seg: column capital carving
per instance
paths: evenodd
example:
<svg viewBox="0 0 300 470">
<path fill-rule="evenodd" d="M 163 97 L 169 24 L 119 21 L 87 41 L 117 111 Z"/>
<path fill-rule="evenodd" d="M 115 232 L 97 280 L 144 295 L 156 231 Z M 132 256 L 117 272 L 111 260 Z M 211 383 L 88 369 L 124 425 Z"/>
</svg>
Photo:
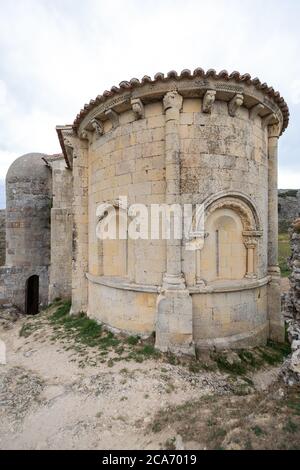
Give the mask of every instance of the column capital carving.
<svg viewBox="0 0 300 470">
<path fill-rule="evenodd" d="M 182 108 L 183 98 L 177 91 L 174 90 L 172 91 L 167 92 L 163 99 L 164 112 L 171 108 L 176 108 L 179 112 Z"/>
<path fill-rule="evenodd" d="M 137 120 L 138 119 L 144 118 L 145 113 L 144 108 L 144 106 L 141 100 L 142 99 L 137 98 L 131 100 L 131 104 L 133 112 Z"/>
<path fill-rule="evenodd" d="M 105 111 L 105 114 L 112 123 L 113 128 L 116 128 L 119 124 L 119 114 L 115 111 L 112 109 L 107 109 L 109 110 Z"/>
<path fill-rule="evenodd" d="M 251 249 L 255 249 L 257 245 L 257 239 L 252 237 L 244 237 L 244 246 L 245 244 L 246 248 Z"/>
<path fill-rule="evenodd" d="M 279 138 L 280 133 L 281 131 L 281 127 L 279 122 L 276 123 L 268 126 L 268 137 L 270 138 L 275 137 Z"/>
<path fill-rule="evenodd" d="M 91 122 L 91 125 L 94 131 L 97 136 L 102 136 L 104 133 L 104 127 L 102 122 L 98 119 L 94 118 Z"/>
<path fill-rule="evenodd" d="M 228 111 L 230 116 L 234 117 L 239 107 L 241 107 L 244 101 L 244 98 L 242 94 L 238 93 L 230 100 L 230 101 L 228 104 Z"/>
<path fill-rule="evenodd" d="M 268 115 L 263 118 L 262 119 L 262 128 L 265 129 L 268 127 L 273 120 L 277 120 L 276 115 L 273 113 L 272 113 Z"/>
<path fill-rule="evenodd" d="M 215 103 L 216 91 L 214 90 L 207 90 L 203 98 L 202 109 L 203 112 L 206 113 L 211 113 L 212 108 L 214 101 Z"/>
</svg>

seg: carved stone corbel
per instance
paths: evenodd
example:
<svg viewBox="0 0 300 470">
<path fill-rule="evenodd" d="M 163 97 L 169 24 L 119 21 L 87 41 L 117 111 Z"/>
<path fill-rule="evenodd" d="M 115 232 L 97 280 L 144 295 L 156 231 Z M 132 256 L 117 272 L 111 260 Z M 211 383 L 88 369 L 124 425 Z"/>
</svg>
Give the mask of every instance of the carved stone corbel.
<svg viewBox="0 0 300 470">
<path fill-rule="evenodd" d="M 89 134 L 87 130 L 82 130 L 79 135 L 79 138 L 82 140 L 88 140 L 89 138 Z"/>
<path fill-rule="evenodd" d="M 99 120 L 95 118 L 91 120 L 91 125 L 94 131 L 98 137 L 102 136 L 104 133 L 104 128 L 103 123 Z"/>
<path fill-rule="evenodd" d="M 111 109 L 107 109 L 109 110 L 105 111 L 105 114 L 111 122 L 114 129 L 119 125 L 119 114 L 115 111 Z"/>
<path fill-rule="evenodd" d="M 258 103 L 250 109 L 249 116 L 250 120 L 254 121 L 254 120 L 264 108 L 264 105 L 260 103 Z"/>
<path fill-rule="evenodd" d="M 205 113 L 211 113 L 212 108 L 214 101 L 215 103 L 216 91 L 214 90 L 207 90 L 203 98 L 202 111 Z"/>
<path fill-rule="evenodd" d="M 145 113 L 144 108 L 144 106 L 141 100 L 137 98 L 131 100 L 131 104 L 133 112 L 137 120 L 138 119 L 144 118 Z"/>
<path fill-rule="evenodd" d="M 244 101 L 244 98 L 242 94 L 238 93 L 230 100 L 230 101 L 228 104 L 228 112 L 230 116 L 235 117 L 237 111 L 242 105 Z"/>
<path fill-rule="evenodd" d="M 266 129 L 267 126 L 269 126 L 270 122 L 277 119 L 275 114 L 273 113 L 270 114 L 266 116 L 262 119 L 262 128 L 265 129 Z"/>
</svg>

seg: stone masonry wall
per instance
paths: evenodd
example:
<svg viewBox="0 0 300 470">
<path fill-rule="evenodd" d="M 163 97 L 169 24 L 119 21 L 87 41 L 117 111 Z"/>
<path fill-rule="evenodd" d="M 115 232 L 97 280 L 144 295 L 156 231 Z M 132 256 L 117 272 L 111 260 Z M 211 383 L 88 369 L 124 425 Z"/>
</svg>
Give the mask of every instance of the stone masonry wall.
<svg viewBox="0 0 300 470">
<path fill-rule="evenodd" d="M 131 293 L 130 309 L 124 307 L 124 298 L 129 299 L 129 293 L 118 288 L 101 286 L 102 264 L 101 242 L 96 238 L 96 209 L 98 204 L 105 202 L 115 203 L 120 196 L 127 196 L 129 205 L 133 203 L 166 203 L 166 197 L 166 119 L 161 101 L 144 105 L 144 119 L 136 120 L 133 111 L 120 112 L 118 125 L 115 129 L 110 121 L 104 121 L 104 135 L 94 136 L 89 147 L 89 281 L 89 314 L 115 327 L 131 331 L 149 332 L 154 328 L 155 308 L 153 300 L 144 302 L 146 294 Z M 180 190 L 183 203 L 202 203 L 212 196 L 220 194 L 243 194 L 251 200 L 256 208 L 261 225 L 264 229 L 257 250 L 257 273 L 259 280 L 267 275 L 268 199 L 268 150 L 267 133 L 262 129 L 260 116 L 250 121 L 248 110 L 241 108 L 234 119 L 228 115 L 227 103 L 216 100 L 210 114 L 202 113 L 202 98 L 185 98 L 179 117 L 180 157 Z M 267 304 L 265 282 L 260 286 L 241 293 L 193 294 L 194 340 L 198 343 L 210 341 L 214 336 L 223 337 L 240 334 L 252 334 L 265 339 L 267 335 Z M 166 269 L 166 240 L 136 240 L 128 242 L 128 283 L 160 286 Z M 183 270 L 188 286 L 196 286 L 195 253 L 182 249 Z M 107 302 L 109 293 L 109 310 L 104 314 L 103 307 Z M 220 309 L 220 319 L 217 314 L 219 304 L 227 306 Z M 139 310 L 139 319 L 133 314 Z M 148 294 L 149 298 L 155 298 L 154 294 Z"/>
<path fill-rule="evenodd" d="M 5 261 L 6 241 L 6 213 L 5 208 L 4 210 L 0 210 L 0 266 L 1 266 L 5 265 Z"/>
<path fill-rule="evenodd" d="M 6 294 L 9 301 L 24 311 L 25 307 L 26 280 L 33 275 L 39 275 L 39 299 L 40 305 L 47 305 L 49 285 L 48 268 L 50 261 L 50 217 L 51 195 L 51 172 L 43 160 L 41 154 L 27 154 L 15 160 L 9 169 L 6 178 L 6 265 L 4 269 L 9 271 L 5 277 Z"/>
<path fill-rule="evenodd" d="M 278 189 L 278 211 L 279 227 L 279 231 L 287 231 L 291 224 L 294 219 L 300 215 L 300 190 L 292 189 L 282 190 L 284 189 Z"/>
<path fill-rule="evenodd" d="M 291 251 L 291 255 L 289 263 L 291 268 L 292 272 L 290 276 L 290 289 L 289 296 L 290 306 L 290 310 L 296 320 L 300 321 L 300 218 L 298 218 L 293 223 L 290 235 Z"/>
<path fill-rule="evenodd" d="M 253 121 L 249 119 L 247 110 L 241 107 L 234 119 L 228 115 L 227 103 L 216 100 L 210 114 L 200 113 L 202 104 L 200 99 L 185 99 L 180 117 L 181 165 L 181 189 L 183 202 L 202 203 L 209 197 L 223 192 L 232 193 L 244 193 L 255 204 L 263 227 L 263 235 L 258 247 L 258 257 L 259 263 L 257 267 L 258 277 L 264 277 L 267 272 L 267 226 L 268 214 L 266 209 L 268 205 L 268 172 L 267 143 L 266 132 L 262 129 L 260 117 L 256 117 Z M 190 253 L 184 252 L 185 274 L 195 270 L 190 265 L 193 261 Z"/>
<path fill-rule="evenodd" d="M 284 381 L 289 385 L 293 385 L 296 383 L 300 384 L 300 217 L 293 222 L 290 232 L 291 255 L 290 260 L 290 265 L 292 272 L 290 278 L 290 289 L 288 293 L 283 296 L 283 306 L 284 314 L 286 318 L 288 337 L 291 344 L 292 354 L 285 362 L 281 371 Z"/>
<path fill-rule="evenodd" d="M 49 302 L 53 302 L 56 298 L 71 299 L 72 279 L 72 186 L 72 172 L 66 168 L 65 161 L 61 158 L 52 162 L 52 184 L 53 198 L 51 212 L 51 253 L 50 272 L 49 295 Z"/>
<path fill-rule="evenodd" d="M 112 203 L 122 196 L 127 196 L 129 205 L 135 203 L 140 203 L 148 205 L 154 203 L 160 204 L 165 202 L 165 144 L 164 140 L 165 126 L 165 118 L 161 102 L 145 105 L 145 119 L 136 120 L 133 111 L 127 111 L 119 115 L 119 126 L 115 129 L 111 129 L 111 123 L 106 120 L 105 127 L 106 134 L 99 139 L 95 139 L 89 150 L 89 272 L 95 275 L 100 274 L 98 270 L 101 263 L 99 256 L 99 241 L 96 237 L 96 209 L 98 204 L 104 202 Z M 166 268 L 165 263 L 165 240 L 135 240 L 132 255 L 128 260 L 128 277 L 132 282 L 149 284 L 160 285 Z M 146 263 L 137 263 L 137 259 L 146 259 Z"/>
<path fill-rule="evenodd" d="M 267 338 L 281 341 L 284 332 L 280 307 L 280 278 L 278 264 L 277 164 L 278 158 L 278 139 L 288 122 L 288 108 L 278 94 L 247 75 L 207 72 L 197 69 L 193 76 L 185 69 L 180 76 L 173 70 L 165 77 L 160 72 L 153 79 L 145 75 L 141 82 L 135 78 L 99 95 L 81 110 L 72 126 L 59 127 L 58 132 L 66 160 L 73 168 L 74 212 L 73 263 L 73 312 L 77 311 L 74 293 L 84 308 L 87 300 L 88 314 L 114 328 L 147 335 L 154 326 L 156 333 L 156 348 L 195 354 L 195 347 L 226 345 L 246 346 L 265 342 Z M 121 196 L 126 196 L 128 205 L 139 204 L 135 210 L 148 220 L 142 205 L 159 204 L 180 204 L 204 204 L 208 230 L 190 231 L 187 236 L 191 249 L 187 250 L 181 237 L 171 237 L 167 239 L 138 236 L 124 244 L 124 240 L 101 240 L 96 231 L 110 222 L 112 213 L 117 212 L 119 224 L 121 213 L 129 219 L 137 215 L 131 208 L 128 213 Z M 209 236 L 213 246 L 212 263 L 200 253 L 202 241 L 207 248 Z M 121 254 L 125 253 L 127 263 L 118 269 Z M 214 211 L 217 217 L 213 226 L 208 224 Z M 234 240 L 239 240 L 240 254 L 234 247 Z M 110 305 L 104 313 L 103 306 L 109 297 Z M 84 193 L 78 194 L 78 188 L 84 189 Z M 115 264 L 112 269 L 107 269 L 110 263 Z"/>
</svg>

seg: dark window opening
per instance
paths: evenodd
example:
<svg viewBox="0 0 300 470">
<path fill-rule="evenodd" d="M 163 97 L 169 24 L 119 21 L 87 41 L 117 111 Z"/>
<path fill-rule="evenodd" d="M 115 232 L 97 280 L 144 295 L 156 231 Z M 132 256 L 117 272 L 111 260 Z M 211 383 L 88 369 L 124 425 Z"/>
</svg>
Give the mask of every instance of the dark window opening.
<svg viewBox="0 0 300 470">
<path fill-rule="evenodd" d="M 38 313 L 39 309 L 39 276 L 37 275 L 33 275 L 28 278 L 26 282 L 25 293 L 25 313 L 29 315 L 35 315 Z"/>
</svg>

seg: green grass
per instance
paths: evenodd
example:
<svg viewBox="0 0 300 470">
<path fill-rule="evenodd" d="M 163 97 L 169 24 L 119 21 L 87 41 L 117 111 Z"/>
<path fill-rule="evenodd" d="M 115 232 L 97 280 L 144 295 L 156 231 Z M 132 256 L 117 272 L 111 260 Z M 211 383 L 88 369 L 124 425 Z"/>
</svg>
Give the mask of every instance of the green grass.
<svg viewBox="0 0 300 470">
<path fill-rule="evenodd" d="M 154 338 L 153 334 L 148 340 L 143 340 L 138 336 L 133 336 L 125 337 L 121 335 L 118 336 L 105 329 L 95 320 L 88 318 L 86 314 L 82 313 L 75 315 L 70 315 L 71 302 L 67 301 L 57 301 L 48 308 L 35 317 L 41 321 L 32 320 L 24 324 L 20 331 L 20 336 L 27 337 L 33 333 L 37 329 L 50 323 L 52 329 L 51 342 L 60 341 L 69 343 L 63 347 L 67 350 L 75 350 L 81 357 L 80 365 L 84 368 L 85 362 L 82 356 L 88 356 L 88 354 L 86 346 L 96 348 L 95 352 L 96 356 L 92 360 L 89 357 L 89 363 L 93 365 L 97 365 L 97 359 L 101 362 L 107 362 L 108 367 L 112 367 L 115 363 L 121 360 L 132 360 L 139 362 L 152 358 L 158 358 L 162 356 L 154 347 Z M 106 359 L 106 357 L 112 350 L 118 357 Z"/>
<path fill-rule="evenodd" d="M 77 315 L 70 315 L 71 302 L 59 302 L 51 306 L 51 310 L 46 310 L 22 326 L 20 336 L 27 337 L 40 328 L 50 323 L 52 330 L 51 342 L 63 341 L 65 350 L 75 350 L 81 357 L 88 354 L 86 346 L 95 348 L 95 357 L 90 358 L 93 366 L 100 362 L 108 362 L 111 367 L 120 360 L 128 361 L 133 360 L 140 363 L 148 359 L 160 359 L 173 365 L 181 365 L 189 369 L 193 373 L 198 373 L 202 370 L 220 370 L 236 376 L 241 375 L 246 383 L 239 391 L 240 395 L 248 393 L 249 386 L 253 386 L 247 377 L 248 373 L 266 364 L 279 364 L 290 351 L 289 343 L 281 344 L 270 342 L 264 347 L 255 348 L 251 350 L 240 350 L 236 352 L 236 360 L 232 361 L 227 356 L 226 352 L 212 352 L 203 356 L 201 353 L 197 352 L 197 358 L 178 357 L 171 353 L 163 354 L 155 349 L 153 335 L 145 341 L 137 336 L 125 337 L 121 335 L 116 335 L 103 328 L 101 324 L 81 313 Z M 105 357 L 113 351 L 117 357 L 110 358 Z"/>
<path fill-rule="evenodd" d="M 19 333 L 19 335 L 26 338 L 30 336 L 32 333 L 38 329 L 39 325 L 38 323 L 27 323 L 23 324 Z"/>
<path fill-rule="evenodd" d="M 280 233 L 278 237 L 278 254 L 279 264 L 281 271 L 281 275 L 284 277 L 288 277 L 290 274 L 290 269 L 286 260 L 290 257 L 291 253 L 289 237 L 289 234 L 286 232 L 282 233 Z"/>
<path fill-rule="evenodd" d="M 260 368 L 265 365 L 274 365 L 279 364 L 283 361 L 285 357 L 289 355 L 291 351 L 290 345 L 288 342 L 282 343 L 277 343 L 269 340 L 266 346 L 257 347 L 250 350 L 243 349 L 236 351 L 237 356 L 237 360 L 228 362 L 226 352 L 215 352 L 210 354 L 210 358 L 215 362 L 219 370 L 226 372 L 234 376 L 241 375 L 246 383 L 251 386 L 253 384 L 249 378 L 247 378 L 246 374 Z M 190 369 L 193 373 L 198 369 L 197 364 L 191 362 Z M 243 386 L 240 391 L 240 395 L 247 392 L 247 386 L 244 391 Z M 197 363 L 201 366 L 201 362 Z"/>
<path fill-rule="evenodd" d="M 287 402 L 287 406 L 292 410 L 295 415 L 300 416 L 300 390 L 298 393 L 293 396 L 289 397 L 288 401 Z"/>
<path fill-rule="evenodd" d="M 116 341 L 112 333 L 107 333 L 104 337 L 102 334 L 102 326 L 92 319 L 90 319 L 83 313 L 76 315 L 69 315 L 71 305 L 70 302 L 64 302 L 52 315 L 50 318 L 51 323 L 57 326 L 62 326 L 67 331 L 71 332 L 77 340 L 86 345 L 91 346 L 95 346 L 99 345 L 105 348 L 112 345 L 116 345 Z"/>
<path fill-rule="evenodd" d="M 246 373 L 246 369 L 245 365 L 241 362 L 237 362 L 229 363 L 227 359 L 226 360 L 226 356 L 220 353 L 214 353 L 214 358 L 220 370 L 226 372 L 236 375 L 243 375 Z"/>
<path fill-rule="evenodd" d="M 136 345 L 139 341 L 139 337 L 137 336 L 129 336 L 126 341 L 128 344 L 132 345 Z"/>
<path fill-rule="evenodd" d="M 286 424 L 283 429 L 285 429 L 283 430 L 290 433 L 294 433 L 297 432 L 298 428 L 298 425 L 294 423 L 291 419 L 292 418 L 289 418 Z"/>
<path fill-rule="evenodd" d="M 264 434 L 266 433 L 257 425 L 253 427 L 252 430 L 257 437 L 259 437 L 263 435 Z"/>
</svg>

